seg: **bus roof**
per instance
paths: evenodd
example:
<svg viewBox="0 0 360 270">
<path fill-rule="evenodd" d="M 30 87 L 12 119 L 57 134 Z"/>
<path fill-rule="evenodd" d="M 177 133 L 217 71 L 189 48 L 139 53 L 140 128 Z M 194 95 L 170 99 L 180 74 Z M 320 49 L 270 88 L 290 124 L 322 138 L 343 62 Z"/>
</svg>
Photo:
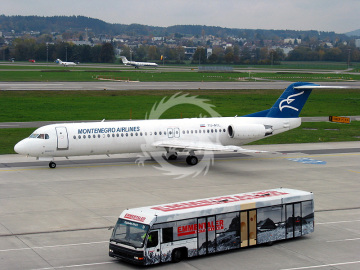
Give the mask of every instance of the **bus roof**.
<svg viewBox="0 0 360 270">
<path fill-rule="evenodd" d="M 313 199 L 313 193 L 300 190 L 281 188 L 260 191 L 221 196 L 202 199 L 150 206 L 130 209 L 123 211 L 119 217 L 122 218 L 150 225 L 157 223 L 169 222 L 179 220 L 204 216 L 215 215 L 230 212 L 239 211 L 275 205 L 290 203 L 297 201 L 309 200 Z"/>
</svg>

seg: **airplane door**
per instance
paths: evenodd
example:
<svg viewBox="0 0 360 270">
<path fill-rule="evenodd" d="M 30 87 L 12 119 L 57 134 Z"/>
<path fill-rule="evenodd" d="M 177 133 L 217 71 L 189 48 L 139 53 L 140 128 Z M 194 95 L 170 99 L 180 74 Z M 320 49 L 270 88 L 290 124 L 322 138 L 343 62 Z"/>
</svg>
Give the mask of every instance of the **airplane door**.
<svg viewBox="0 0 360 270">
<path fill-rule="evenodd" d="M 180 136 L 180 129 L 178 128 L 174 128 L 174 136 L 175 138 L 179 138 Z"/>
<path fill-rule="evenodd" d="M 60 150 L 67 150 L 69 148 L 69 144 L 68 135 L 66 127 L 56 127 L 57 141 L 57 149 Z"/>
<path fill-rule="evenodd" d="M 174 133 L 173 128 L 168 128 L 167 130 L 168 138 L 173 138 L 174 137 Z"/>
<path fill-rule="evenodd" d="M 167 129 L 168 137 L 169 138 L 179 138 L 180 136 L 180 129 L 178 128 L 169 128 Z"/>
</svg>

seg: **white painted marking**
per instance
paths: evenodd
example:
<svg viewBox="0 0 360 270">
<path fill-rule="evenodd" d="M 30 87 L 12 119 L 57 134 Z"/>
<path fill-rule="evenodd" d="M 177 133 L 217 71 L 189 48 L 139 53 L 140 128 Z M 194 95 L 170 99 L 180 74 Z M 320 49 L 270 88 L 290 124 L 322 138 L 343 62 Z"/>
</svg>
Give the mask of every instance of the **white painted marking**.
<svg viewBox="0 0 360 270">
<path fill-rule="evenodd" d="M 333 240 L 325 241 L 329 243 L 332 242 L 336 242 L 351 241 L 360 240 L 360 238 L 355 238 L 351 239 L 347 239 L 337 240 Z"/>
<path fill-rule="evenodd" d="M 54 248 L 61 247 L 67 247 L 74 246 L 87 245 L 98 244 L 109 243 L 109 241 L 98 241 L 100 242 L 96 242 L 80 243 L 73 244 L 59 245 L 50 246 L 36 247 L 30 247 L 26 248 L 10 249 L 0 250 L 0 252 L 17 251 L 27 250 L 38 249 Z"/>
<path fill-rule="evenodd" d="M 73 268 L 80 267 L 91 266 L 102 265 L 116 263 L 114 262 L 102 262 L 98 263 L 84 264 L 75 265 L 63 266 L 56 266 L 44 268 L 31 269 L 34 270 L 51 270 L 58 269 Z"/>
<path fill-rule="evenodd" d="M 315 223 L 315 225 L 324 225 L 331 224 L 344 223 L 359 222 L 360 222 L 360 220 L 355 220 L 351 221 L 343 221 L 329 222 L 319 223 Z"/>
<path fill-rule="evenodd" d="M 360 261 L 355 261 L 351 262 L 346 262 L 340 263 L 328 264 L 312 266 L 302 267 L 294 268 L 280 269 L 283 270 L 297 270 L 304 269 L 319 268 L 331 266 L 337 266 L 342 265 L 355 264 L 360 263 Z"/>
</svg>

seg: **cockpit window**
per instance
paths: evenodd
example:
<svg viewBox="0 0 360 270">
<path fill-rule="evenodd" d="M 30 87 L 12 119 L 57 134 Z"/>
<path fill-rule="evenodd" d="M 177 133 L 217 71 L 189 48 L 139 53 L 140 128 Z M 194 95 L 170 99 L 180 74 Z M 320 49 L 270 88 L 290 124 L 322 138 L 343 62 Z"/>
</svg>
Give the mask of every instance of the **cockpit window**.
<svg viewBox="0 0 360 270">
<path fill-rule="evenodd" d="M 40 134 L 34 133 L 30 135 L 29 138 L 33 138 L 44 139 L 49 139 L 49 135 L 47 134 Z"/>
</svg>

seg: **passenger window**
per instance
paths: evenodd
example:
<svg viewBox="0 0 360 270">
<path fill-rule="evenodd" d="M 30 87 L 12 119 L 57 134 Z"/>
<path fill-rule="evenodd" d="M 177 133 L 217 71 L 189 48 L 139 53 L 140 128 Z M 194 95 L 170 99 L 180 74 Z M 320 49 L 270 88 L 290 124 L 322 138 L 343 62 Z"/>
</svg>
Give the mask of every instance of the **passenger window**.
<svg viewBox="0 0 360 270">
<path fill-rule="evenodd" d="M 96 135 L 94 133 L 93 138 L 96 138 Z"/>
<path fill-rule="evenodd" d="M 81 135 L 78 135 L 78 138 L 81 139 Z"/>
<path fill-rule="evenodd" d="M 115 134 L 112 134 L 112 137 L 115 137 Z"/>
<path fill-rule="evenodd" d="M 86 135 L 83 135 L 83 138 L 86 139 Z"/>
<path fill-rule="evenodd" d="M 162 135 L 162 132 L 160 130 L 159 135 Z"/>
<path fill-rule="evenodd" d="M 116 137 L 119 137 L 119 134 L 117 132 Z"/>
<path fill-rule="evenodd" d="M 98 138 L 100 138 L 100 134 L 99 133 Z"/>
<path fill-rule="evenodd" d="M 107 134 L 107 137 L 110 137 L 110 134 Z"/>
<path fill-rule="evenodd" d="M 76 139 L 76 136 L 74 134 L 73 139 Z"/>
<path fill-rule="evenodd" d="M 163 228 L 162 231 L 163 239 L 163 243 L 173 242 L 173 228 L 171 227 L 167 228 Z"/>
<path fill-rule="evenodd" d="M 88 135 L 89 140 L 91 137 L 91 135 Z"/>
</svg>

